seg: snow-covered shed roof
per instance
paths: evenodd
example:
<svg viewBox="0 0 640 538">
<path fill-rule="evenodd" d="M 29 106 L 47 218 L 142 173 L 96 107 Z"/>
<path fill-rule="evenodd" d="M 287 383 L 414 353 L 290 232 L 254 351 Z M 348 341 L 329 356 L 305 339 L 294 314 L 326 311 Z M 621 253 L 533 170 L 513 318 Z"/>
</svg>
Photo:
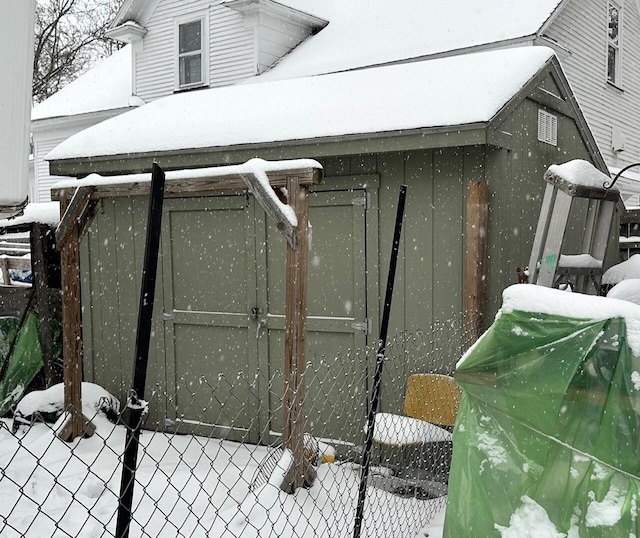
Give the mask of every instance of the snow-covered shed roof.
<svg viewBox="0 0 640 538">
<path fill-rule="evenodd" d="M 558 0 L 451 0 L 436 3 L 424 0 L 306 0 L 280 0 L 280 2 L 300 10 L 310 12 L 330 22 L 324 29 L 304 42 L 281 60 L 275 68 L 259 77 L 269 79 L 295 77 L 339 71 L 446 53 L 494 43 L 517 42 L 533 38 L 540 32 L 562 2 Z"/>
<path fill-rule="evenodd" d="M 96 65 L 78 78 L 32 109 L 31 120 L 38 120 L 138 106 L 145 104 L 140 98 L 132 95 L 132 82 L 131 45 L 127 45 Z"/>
<path fill-rule="evenodd" d="M 554 55 L 550 49 L 542 47 L 521 47 L 317 76 L 219 88 L 173 95 L 103 122 L 77 134 L 62 143 L 47 156 L 47 160 L 56 160 L 173 151 L 202 148 L 225 148 L 261 144 L 312 141 L 319 139 L 352 136 L 365 138 L 375 133 L 401 134 L 429 128 L 486 123 L 538 73 Z"/>
</svg>

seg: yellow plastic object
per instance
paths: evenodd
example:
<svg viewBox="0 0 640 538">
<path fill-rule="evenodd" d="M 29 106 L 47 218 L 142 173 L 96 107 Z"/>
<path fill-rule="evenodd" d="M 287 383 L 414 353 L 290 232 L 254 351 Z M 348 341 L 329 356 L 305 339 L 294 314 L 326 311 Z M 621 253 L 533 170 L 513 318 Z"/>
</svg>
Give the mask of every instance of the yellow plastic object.
<svg viewBox="0 0 640 538">
<path fill-rule="evenodd" d="M 461 392 L 452 377 L 440 374 L 414 374 L 408 377 L 405 398 L 405 415 L 435 424 L 446 426 L 454 426 L 461 396 Z"/>
</svg>

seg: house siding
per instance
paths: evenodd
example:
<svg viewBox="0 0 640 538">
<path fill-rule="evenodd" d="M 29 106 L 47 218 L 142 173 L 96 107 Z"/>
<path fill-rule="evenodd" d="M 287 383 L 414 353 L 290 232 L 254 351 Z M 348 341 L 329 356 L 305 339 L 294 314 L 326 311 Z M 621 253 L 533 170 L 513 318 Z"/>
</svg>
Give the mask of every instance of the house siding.
<svg viewBox="0 0 640 538">
<path fill-rule="evenodd" d="M 155 10 L 147 25 L 147 33 L 144 38 L 142 49 L 136 52 L 135 71 L 137 95 L 147 102 L 171 94 L 175 91 L 174 20 L 178 17 L 191 13 L 207 11 L 209 18 L 209 86 L 214 87 L 232 84 L 248 77 L 255 75 L 257 62 L 254 47 L 254 29 L 246 24 L 241 14 L 220 5 L 220 1 L 212 3 L 204 0 L 186 3 L 178 0 L 163 0 Z"/>
<path fill-rule="evenodd" d="M 607 0 L 570 0 L 564 7 L 545 33 L 548 38 L 560 45 L 555 49 L 605 160 L 609 166 L 621 167 L 640 160 L 640 77 L 640 19 L 637 2 L 628 0 L 618 3 L 623 6 L 622 29 L 622 63 L 620 89 L 606 82 Z M 617 152 L 612 151 L 612 129 L 618 127 L 625 136 L 625 151 Z M 540 44 L 550 44 L 546 40 Z"/>
<path fill-rule="evenodd" d="M 35 181 L 31 195 L 31 201 L 36 202 L 44 202 L 51 201 L 50 192 L 51 185 L 65 177 L 61 176 L 53 176 L 49 174 L 49 167 L 48 163 L 45 159 L 46 155 L 59 144 L 65 140 L 68 136 L 58 134 L 49 139 L 49 137 L 34 141 Z"/>
<path fill-rule="evenodd" d="M 272 16 L 265 15 L 260 17 L 259 32 L 259 71 L 262 72 L 275 64 L 292 49 L 312 34 L 309 27 L 299 25 L 281 18 Z"/>
</svg>

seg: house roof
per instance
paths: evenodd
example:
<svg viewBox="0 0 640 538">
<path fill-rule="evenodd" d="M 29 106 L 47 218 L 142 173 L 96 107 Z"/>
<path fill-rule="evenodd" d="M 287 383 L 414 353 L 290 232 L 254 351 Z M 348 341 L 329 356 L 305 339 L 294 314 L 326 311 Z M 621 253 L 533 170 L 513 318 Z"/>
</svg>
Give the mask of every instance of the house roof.
<svg viewBox="0 0 640 538">
<path fill-rule="evenodd" d="M 288 78 L 328 73 L 434 55 L 495 43 L 516 42 L 535 37 L 564 0 L 452 0 L 436 3 L 431 0 L 293 0 L 278 0 L 273 4 L 280 4 L 325 20 L 330 22 L 324 29 L 304 42 L 281 60 L 273 70 L 260 76 L 265 79 Z M 119 26 L 130 19 L 145 26 L 160 0 L 125 0 L 111 27 Z"/>
<path fill-rule="evenodd" d="M 330 22 L 325 29 L 304 42 L 282 60 L 273 70 L 262 75 L 266 79 L 294 77 L 333 72 L 435 55 L 495 43 L 516 42 L 535 37 L 562 2 L 558 0 L 452 0 L 436 3 L 426 0 L 335 0 L 279 0 L 302 11 L 312 11 Z"/>
<path fill-rule="evenodd" d="M 132 95 L 132 81 L 131 46 L 128 45 L 96 65 L 88 71 L 44 101 L 33 108 L 31 114 L 31 120 L 40 120 L 129 107 L 143 105 L 144 101 L 138 97 Z"/>
<path fill-rule="evenodd" d="M 553 51 L 544 47 L 519 47 L 326 75 L 219 88 L 178 94 L 160 99 L 140 108 L 107 120 L 67 139 L 47 156 L 47 160 L 57 160 L 177 151 L 200 148 L 222 148 L 304 141 L 350 136 L 366 137 L 380 133 L 406 134 L 425 129 L 487 122 L 533 78 L 553 56 Z"/>
</svg>

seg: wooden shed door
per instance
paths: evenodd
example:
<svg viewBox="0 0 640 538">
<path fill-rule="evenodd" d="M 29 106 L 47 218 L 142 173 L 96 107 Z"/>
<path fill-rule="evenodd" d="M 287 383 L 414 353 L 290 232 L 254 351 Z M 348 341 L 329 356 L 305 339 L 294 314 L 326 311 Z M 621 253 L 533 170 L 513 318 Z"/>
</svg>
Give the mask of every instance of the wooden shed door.
<svg viewBox="0 0 640 538">
<path fill-rule="evenodd" d="M 167 417 L 180 423 L 181 429 L 257 442 L 265 432 L 279 432 L 282 424 L 281 400 L 283 388 L 285 279 L 285 240 L 269 221 L 253 197 L 227 196 L 198 199 L 167 200 L 163 234 L 163 267 L 165 338 L 168 387 L 175 378 L 174 408 L 167 409 Z M 310 220 L 312 228 L 308 290 L 307 359 L 310 365 L 307 378 L 307 413 L 310 417 L 309 430 L 324 437 L 345 435 L 346 419 L 353 420 L 352 409 L 336 420 L 335 405 L 345 405 L 345 399 L 364 415 L 361 398 L 366 387 L 361 366 L 350 361 L 349 350 L 365 347 L 367 337 L 364 191 L 325 191 L 310 194 Z"/>
<path fill-rule="evenodd" d="M 199 199 L 167 200 L 163 228 L 163 272 L 165 345 L 168 391 L 176 407 L 168 406 L 167 418 L 179 422 L 180 430 L 242 438 L 257 429 L 258 394 L 252 384 L 256 368 L 255 326 L 248 314 L 256 299 L 255 242 L 254 225 L 247 196 L 221 196 Z M 213 433 L 210 428 L 222 430 Z"/>
<path fill-rule="evenodd" d="M 355 359 L 353 350 L 364 350 L 367 342 L 366 267 L 365 245 L 366 221 L 366 197 L 364 189 L 339 191 L 319 191 L 310 193 L 310 210 L 311 238 L 308 275 L 307 360 L 305 411 L 307 418 L 307 431 L 324 438 L 339 439 L 353 438 L 351 428 L 361 428 L 362 421 L 353 420 L 360 413 L 364 417 L 363 397 L 366 386 L 364 375 L 366 368 Z M 284 277 L 285 243 L 277 238 L 278 232 L 273 225 L 268 224 L 264 247 L 259 249 L 258 264 L 259 281 L 268 283 L 260 292 L 259 303 L 266 306 L 263 328 L 258 339 L 261 379 L 268 386 L 264 396 L 269 405 L 260 407 L 262 423 L 269 425 L 269 431 L 274 434 L 282 431 L 283 413 L 281 399 L 283 391 L 285 282 Z"/>
</svg>

